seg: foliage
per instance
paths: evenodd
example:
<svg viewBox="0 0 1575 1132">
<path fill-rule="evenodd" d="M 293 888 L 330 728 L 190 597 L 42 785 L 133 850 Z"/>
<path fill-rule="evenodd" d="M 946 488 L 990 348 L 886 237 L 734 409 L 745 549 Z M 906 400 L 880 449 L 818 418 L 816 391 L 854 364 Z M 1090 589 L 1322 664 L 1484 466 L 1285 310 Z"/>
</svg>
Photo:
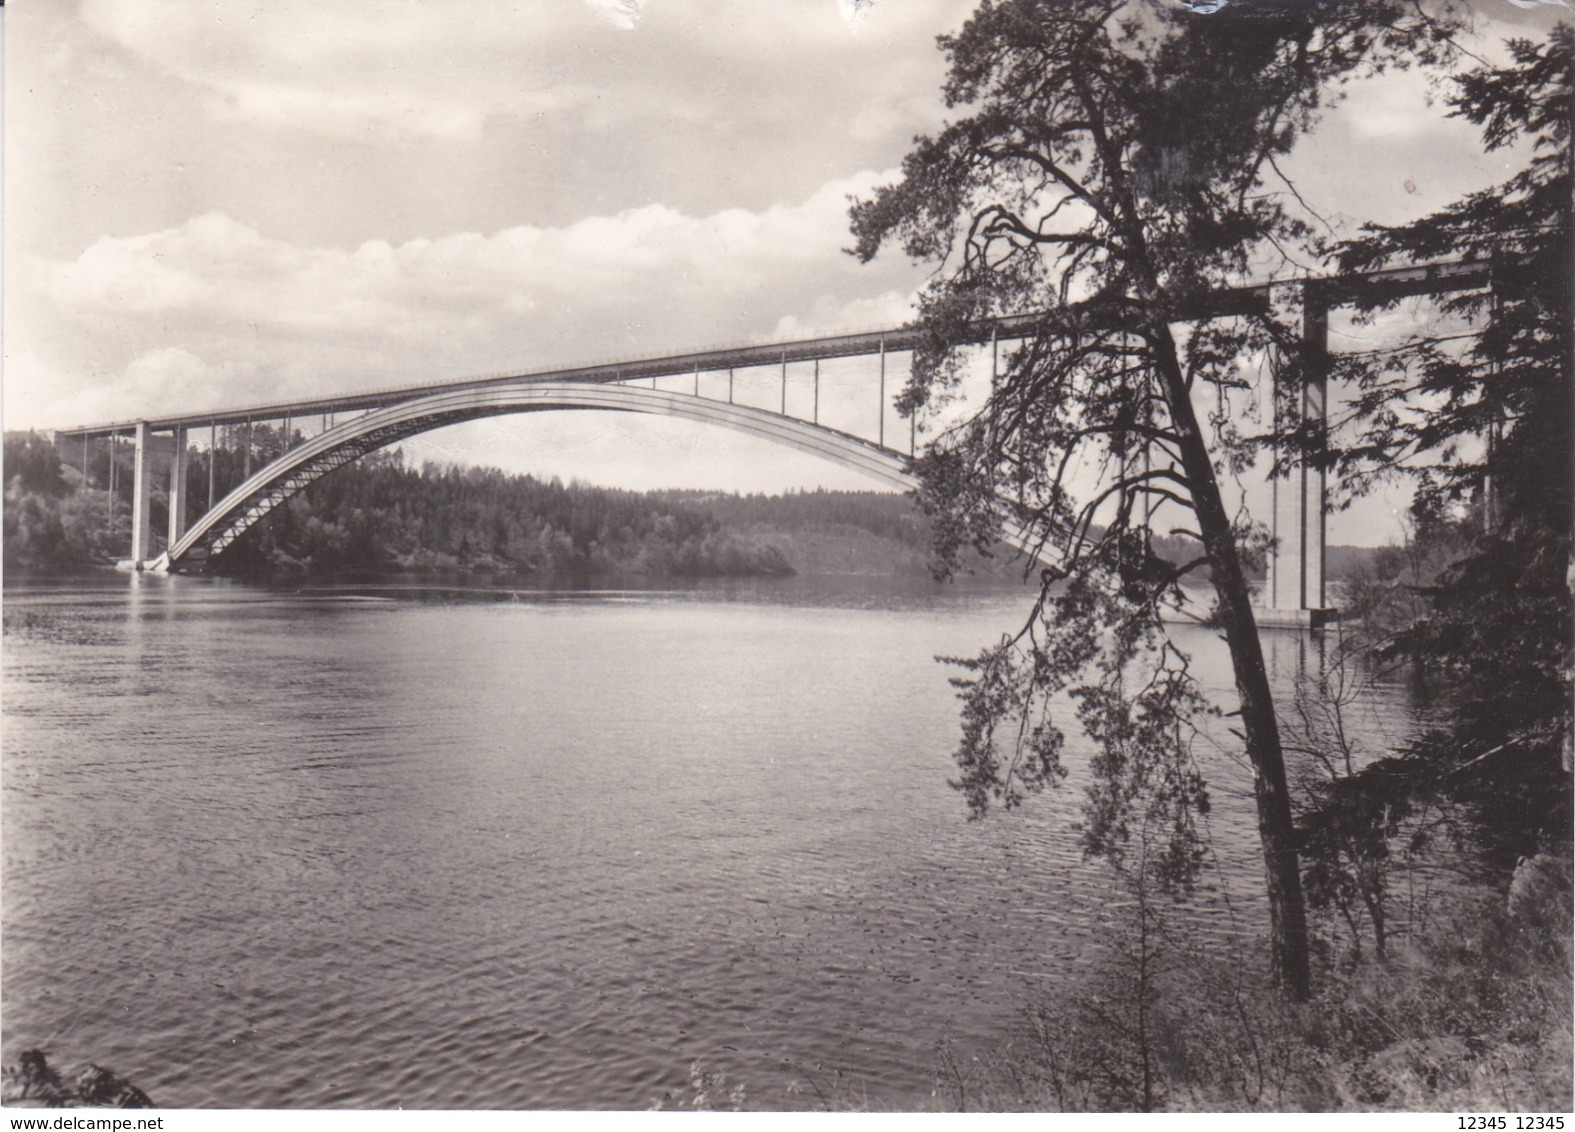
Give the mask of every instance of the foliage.
<svg viewBox="0 0 1575 1132">
<path fill-rule="evenodd" d="M 1392 650 L 1408 657 L 1448 691 L 1449 717 L 1415 752 L 1452 794 L 1475 798 L 1518 854 L 1568 839 L 1572 647 L 1575 625 L 1569 578 L 1571 525 L 1575 518 L 1575 343 L 1572 339 L 1572 197 L 1571 102 L 1575 95 L 1575 30 L 1565 24 L 1543 41 L 1511 40 L 1505 66 L 1484 65 L 1462 76 L 1450 101 L 1453 115 L 1480 126 L 1488 153 L 1524 146 L 1530 159 L 1504 183 L 1472 194 L 1408 226 L 1372 229 L 1342 250 L 1343 267 L 1362 268 L 1426 260 L 1445 254 L 1491 264 L 1490 286 L 1438 300 L 1440 317 L 1463 329 L 1450 342 L 1425 334 L 1377 352 L 1349 354 L 1340 372 L 1357 389 L 1349 438 L 1336 453 L 1341 476 L 1358 490 L 1384 475 L 1407 474 L 1417 484 L 1415 549 L 1435 564 L 1412 572 L 1410 599 L 1385 611 L 1392 622 Z M 1368 317 L 1379 317 L 1394 303 L 1366 303 Z M 1436 568 L 1440 543 L 1453 551 L 1446 567 Z"/>
<path fill-rule="evenodd" d="M 1428 616 L 1430 597 L 1443 573 L 1466 554 L 1472 541 L 1481 533 L 1481 508 L 1476 508 L 1460 517 L 1425 513 L 1408 517 L 1400 542 L 1377 548 L 1350 568 L 1341 580 L 1339 600 L 1342 619 L 1352 637 L 1363 650 L 1391 659 L 1403 652 L 1404 632 Z"/>
<path fill-rule="evenodd" d="M 1136 761 L 1177 764 L 1197 698 L 1184 669 L 1127 645 L 1163 635 L 1162 610 L 1181 603 L 1180 578 L 1207 565 L 1219 620 L 1231 648 L 1244 745 L 1255 770 L 1277 964 L 1293 996 L 1308 993 L 1308 968 L 1300 880 L 1276 719 L 1250 603 L 1243 544 L 1260 537 L 1243 515 L 1228 512 L 1219 481 L 1249 464 L 1255 445 L 1233 425 L 1232 403 L 1248 395 L 1241 360 L 1271 352 L 1282 358 L 1294 330 L 1267 310 L 1203 308 L 1209 296 L 1302 253 L 1311 240 L 1310 220 L 1277 165 L 1311 126 L 1332 89 L 1352 75 L 1442 56 L 1451 25 L 1389 0 L 1303 5 L 1266 0 L 1232 5 L 1221 14 L 1122 0 L 985 0 L 960 33 L 940 40 L 949 63 L 945 101 L 967 115 L 914 145 L 899 181 L 852 205 L 853 252 L 867 261 L 891 241 L 914 258 L 942 265 L 920 298 L 921 343 L 899 405 L 909 413 L 935 409 L 960 395 L 974 345 L 989 340 L 988 318 L 1017 315 L 1027 327 L 982 408 L 943 433 L 921 461 L 921 499 L 932 516 L 943 566 L 967 545 L 986 546 L 1008 518 L 1054 555 L 1028 627 L 970 665 L 958 781 L 975 813 L 1058 779 L 1060 736 L 1045 706 L 1063 692 L 1077 699 L 1084 724 L 1128 747 L 1101 762 L 1094 811 L 1133 804 L 1150 785 L 1172 791 L 1156 803 L 1175 817 L 1174 842 L 1185 842 L 1200 793 L 1168 774 L 1125 775 Z M 1194 554 L 1178 566 L 1155 553 L 1153 536 L 1167 532 L 1192 539 Z M 1139 710 L 1141 734 L 1117 735 L 1114 712 Z M 1143 702 L 1108 698 L 1120 687 L 1165 690 Z M 1016 734 L 1005 751 L 996 735 L 1016 717 Z"/>
<path fill-rule="evenodd" d="M 1372 703 L 1376 686 L 1395 676 L 1375 657 L 1366 635 L 1327 631 L 1311 644 L 1306 671 L 1298 671 L 1286 717 L 1286 749 L 1295 755 L 1293 780 L 1305 867 L 1304 877 L 1310 908 L 1336 912 L 1345 933 L 1334 932 L 1326 942 L 1326 959 L 1359 962 L 1370 939 L 1374 955 L 1381 960 L 1389 954 L 1392 940 L 1418 926 L 1420 909 L 1413 893 L 1394 893 L 1394 877 L 1412 871 L 1419 861 L 1440 857 L 1448 842 L 1463 835 L 1463 826 L 1444 802 L 1437 778 L 1404 747 L 1394 752 L 1362 741 L 1375 730 L 1351 716 L 1363 703 Z"/>
<path fill-rule="evenodd" d="M 227 565 L 231 570 L 423 570 L 515 572 L 551 575 L 585 575 L 617 572 L 672 576 L 791 574 L 780 549 L 729 531 L 706 507 L 671 499 L 551 482 L 482 469 L 407 468 L 398 453 L 376 453 L 319 481 L 238 542 Z M 50 571 L 114 561 L 127 553 L 132 489 L 132 452 L 128 444 L 95 443 L 86 450 L 87 481 L 76 466 L 63 466 L 52 445 L 30 433 L 6 437 L 5 555 L 7 568 Z M 215 496 L 280 452 L 284 437 L 274 428 L 252 427 L 253 455 L 225 447 L 188 451 L 188 499 L 207 499 L 211 460 Z M 160 483 L 153 492 L 151 519 L 155 531 L 166 529 L 168 500 Z"/>
<path fill-rule="evenodd" d="M 705 491 L 620 492 L 481 469 L 409 468 L 397 454 L 384 452 L 340 469 L 279 509 L 237 545 L 229 570 L 262 572 L 409 571 L 520 573 L 561 578 L 629 574 L 672 577 L 778 575 L 797 571 L 925 574 L 930 527 L 909 497 L 891 493 L 819 490 L 774 496 Z M 33 434 L 8 434 L 6 467 L 14 469 L 6 512 L 5 562 L 10 569 L 50 572 L 114 562 L 128 552 L 134 446 L 95 439 L 64 465 L 54 447 Z M 188 448 L 186 488 L 190 517 L 205 509 L 210 493 L 217 499 L 283 449 L 283 432 L 260 423 L 251 427 L 252 456 L 245 457 L 246 428 L 219 430 L 219 449 Z M 167 526 L 167 495 L 157 474 L 150 504 L 156 549 Z M 54 476 L 60 484 L 47 494 L 35 489 Z M 970 562 L 968 568 L 993 569 L 990 563 Z"/>
<path fill-rule="evenodd" d="M 68 492 L 69 485 L 63 475 L 59 454 L 47 438 L 33 432 L 9 434 L 5 437 L 3 465 L 6 489 L 58 498 Z"/>
<path fill-rule="evenodd" d="M 1518 144 L 1530 147 L 1530 160 L 1506 182 L 1470 195 L 1424 219 L 1401 227 L 1369 226 L 1365 236 L 1341 248 L 1341 267 L 1350 270 L 1451 257 L 1492 263 L 1490 287 L 1439 299 L 1442 314 L 1471 328 L 1465 350 L 1430 333 L 1381 352 L 1344 354 L 1344 370 L 1361 393 L 1351 413 L 1360 426 L 1356 439 L 1337 453 L 1343 479 L 1358 486 L 1398 468 L 1418 478 L 1421 507 L 1432 512 L 1482 492 L 1490 481 L 1513 507 L 1535 510 L 1552 525 L 1569 514 L 1570 485 L 1532 457 L 1567 454 L 1570 360 L 1570 103 L 1575 62 L 1575 29 L 1562 24 L 1543 42 L 1516 39 L 1507 45 L 1513 60 L 1505 67 L 1484 66 L 1461 77 L 1450 100 L 1451 115 L 1481 126 L 1487 153 Z M 1368 312 L 1393 308 L 1400 300 L 1361 303 Z M 1493 444 L 1471 444 L 1497 433 Z"/>
<path fill-rule="evenodd" d="M 717 520 L 698 507 L 662 507 L 636 493 L 550 482 L 484 469 L 429 466 L 422 470 L 406 467 L 398 453 L 375 452 L 314 483 L 241 538 L 220 562 L 226 570 L 293 568 L 317 573 L 358 569 L 514 572 L 560 576 L 632 573 L 660 576 L 692 576 L 791 573 L 775 548 L 752 546 L 724 531 Z"/>
<path fill-rule="evenodd" d="M 927 549 L 930 539 L 929 527 L 908 496 L 898 494 L 817 489 L 812 491 L 786 493 L 780 496 L 690 491 L 660 491 L 648 493 L 653 500 L 668 504 L 703 508 L 732 530 L 746 531 L 755 528 L 782 530 L 866 534 L 919 551 Z"/>
<path fill-rule="evenodd" d="M 1491 286 L 1438 300 L 1441 317 L 1460 330 L 1449 342 L 1427 335 L 1341 360 L 1341 371 L 1358 392 L 1337 467 L 1355 491 L 1384 476 L 1409 475 L 1418 489 L 1406 543 L 1381 555 L 1346 591 L 1364 642 L 1380 659 L 1408 661 L 1435 725 L 1387 758 L 1367 755 L 1306 784 L 1302 815 L 1312 901 L 1341 909 L 1356 942 L 1363 907 L 1380 957 L 1385 953 L 1385 886 L 1396 852 L 1410 853 L 1452 803 L 1470 802 L 1478 819 L 1470 840 L 1502 867 L 1556 845 L 1566 853 L 1571 831 L 1569 766 L 1572 605 L 1568 578 L 1572 508 L 1570 249 L 1572 180 L 1569 136 L 1575 32 L 1563 25 L 1542 42 L 1512 41 L 1506 66 L 1483 66 L 1461 77 L 1450 101 L 1455 115 L 1481 126 L 1490 153 L 1520 141 L 1531 157 L 1509 180 L 1402 228 L 1375 228 L 1343 250 L 1346 267 L 1367 268 L 1455 254 L 1492 263 Z M 1340 751 L 1339 690 L 1326 688 L 1298 701 L 1306 752 Z M 1379 318 L 1390 304 L 1368 304 L 1368 316 Z"/>
<path fill-rule="evenodd" d="M 1570 861 L 1565 857 L 1538 859 L 1544 867 L 1521 895 L 1462 898 L 1383 962 L 1370 955 L 1350 968 L 1330 971 L 1315 998 L 1305 1005 L 1287 1003 L 1246 956 L 1199 943 L 1171 923 L 1165 905 L 1133 898 L 1114 908 L 1093 966 L 1082 978 L 1071 972 L 1063 989 L 1031 998 L 1003 1046 L 975 1053 L 949 1049 L 941 1067 L 942 1096 L 954 1109 L 1047 1111 L 1568 1111 L 1571 1101 Z"/>
<path fill-rule="evenodd" d="M 79 469 L 63 466 L 54 447 L 47 439 L 32 432 L 6 434 L 4 441 L 4 563 L 6 570 L 62 570 L 124 554 L 130 542 L 129 519 L 129 486 L 118 509 L 112 512 L 108 490 L 96 491 L 84 486 Z"/>
</svg>

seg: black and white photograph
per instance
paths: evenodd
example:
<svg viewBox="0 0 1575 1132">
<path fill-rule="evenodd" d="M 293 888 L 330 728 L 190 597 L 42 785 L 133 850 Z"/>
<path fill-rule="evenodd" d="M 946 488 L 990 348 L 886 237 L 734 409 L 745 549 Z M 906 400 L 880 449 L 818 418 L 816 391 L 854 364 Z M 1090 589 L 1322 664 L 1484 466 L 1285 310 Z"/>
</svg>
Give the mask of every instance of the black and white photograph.
<svg viewBox="0 0 1575 1132">
<path fill-rule="evenodd" d="M 1555 0 L 14 0 L 3 8 L 3 639 L 0 643 L 0 1104 L 11 1127 L 173 1130 L 285 1111 L 321 1128 L 405 1109 L 463 1123 L 494 1113 L 924 1114 L 1374 1113 L 1449 1132 L 1573 1132 L 1572 878 L 1575 459 L 1575 9 Z M 74 1124 L 48 1109 L 150 1109 Z"/>
</svg>

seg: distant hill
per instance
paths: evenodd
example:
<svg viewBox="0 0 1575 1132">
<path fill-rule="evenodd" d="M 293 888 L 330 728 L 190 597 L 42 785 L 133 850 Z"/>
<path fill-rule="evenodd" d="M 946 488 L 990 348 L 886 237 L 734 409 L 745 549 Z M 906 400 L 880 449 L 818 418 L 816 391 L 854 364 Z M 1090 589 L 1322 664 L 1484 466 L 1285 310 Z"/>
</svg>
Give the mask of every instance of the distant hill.
<svg viewBox="0 0 1575 1132">
<path fill-rule="evenodd" d="M 652 492 L 650 497 L 666 505 L 700 507 L 716 518 L 725 530 L 755 546 L 772 548 L 799 574 L 929 576 L 931 535 L 928 521 L 911 498 L 897 493 L 820 490 L 775 496 L 686 491 Z M 991 573 L 1002 568 L 999 564 L 981 560 L 971 564 L 976 571 Z"/>
</svg>

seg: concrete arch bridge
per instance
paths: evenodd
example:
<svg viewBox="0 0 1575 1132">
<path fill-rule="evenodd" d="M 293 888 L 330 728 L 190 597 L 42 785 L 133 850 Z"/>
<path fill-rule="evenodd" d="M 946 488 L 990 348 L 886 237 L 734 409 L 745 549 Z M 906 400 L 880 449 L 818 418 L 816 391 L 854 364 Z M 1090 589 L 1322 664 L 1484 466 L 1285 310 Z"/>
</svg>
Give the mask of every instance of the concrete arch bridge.
<svg viewBox="0 0 1575 1132">
<path fill-rule="evenodd" d="M 459 423 L 509 414 L 567 410 L 628 412 L 677 418 L 735 430 L 855 469 L 890 487 L 913 490 L 914 432 L 906 428 L 907 452 L 887 442 L 887 355 L 913 348 L 914 331 L 894 330 L 716 350 L 499 377 L 481 378 L 224 411 L 58 431 L 55 439 L 69 459 L 71 441 L 93 439 L 131 437 L 135 447 L 131 553 L 122 565 L 138 571 L 202 572 L 253 525 L 318 478 L 366 454 L 424 432 Z M 868 392 L 878 420 L 873 439 L 831 427 L 820 420 L 822 360 L 860 357 L 878 359 L 878 375 Z M 206 512 L 187 526 L 186 465 L 191 434 L 208 428 L 215 448 L 220 425 L 246 429 L 244 480 L 221 498 L 214 491 L 212 460 Z M 775 410 L 734 401 L 735 371 L 778 372 L 781 393 Z M 280 421 L 287 448 L 254 472 L 250 434 L 254 424 Z M 165 551 L 155 554 L 151 514 L 152 490 L 168 460 L 169 526 Z M 801 380 L 806 363 L 813 367 L 813 405 L 797 417 L 788 413 L 789 366 Z M 293 425 L 321 418 L 322 430 L 298 442 Z M 703 373 L 713 388 L 725 373 L 726 395 L 701 395 Z M 1026 536 L 1015 526 L 1004 532 L 1007 542 L 1026 550 Z"/>
<path fill-rule="evenodd" d="M 634 412 L 680 418 L 740 431 L 860 470 L 889 486 L 911 490 L 916 437 L 909 431 L 907 453 L 887 443 L 888 353 L 912 351 L 920 342 L 920 330 L 904 328 L 372 391 L 366 393 L 61 430 L 54 435 L 69 459 L 71 440 L 83 442 L 84 472 L 89 439 L 134 437 L 135 448 L 130 568 L 177 572 L 204 570 L 253 524 L 319 477 L 369 452 L 445 425 L 514 413 L 571 410 Z M 1294 290 L 1303 315 L 1301 419 L 1320 438 L 1327 430 L 1328 311 L 1358 298 L 1383 300 L 1492 286 L 1490 263 L 1463 262 L 1228 288 L 1201 297 L 1175 320 L 1190 323 L 1267 309 L 1277 288 Z M 1326 483 L 1317 461 L 1309 459 L 1290 495 L 1291 521 L 1282 523 L 1278 499 L 1270 522 L 1275 538 L 1264 604 L 1285 624 L 1316 624 L 1327 612 L 1325 596 Z M 220 425 L 247 429 L 244 481 L 219 499 L 210 473 L 208 509 L 187 527 L 186 466 L 189 433 L 207 427 L 215 447 Z M 878 423 L 873 440 L 829 427 L 820 421 L 821 361 L 857 357 L 879 359 L 878 380 L 869 384 Z M 776 410 L 734 403 L 735 370 L 779 369 L 782 393 Z M 151 503 L 156 457 L 168 454 L 169 528 L 165 551 L 152 555 Z M 255 471 L 250 467 L 254 423 L 282 421 L 286 451 Z M 814 408 L 801 416 L 788 414 L 788 366 L 814 365 Z M 982 346 L 1031 336 L 1036 320 L 1031 314 L 997 319 L 983 326 Z M 701 374 L 727 375 L 726 398 L 701 395 Z M 296 444 L 290 423 L 321 416 L 322 430 Z M 1021 529 L 1008 529 L 1003 535 L 1014 547 L 1029 549 Z"/>
</svg>

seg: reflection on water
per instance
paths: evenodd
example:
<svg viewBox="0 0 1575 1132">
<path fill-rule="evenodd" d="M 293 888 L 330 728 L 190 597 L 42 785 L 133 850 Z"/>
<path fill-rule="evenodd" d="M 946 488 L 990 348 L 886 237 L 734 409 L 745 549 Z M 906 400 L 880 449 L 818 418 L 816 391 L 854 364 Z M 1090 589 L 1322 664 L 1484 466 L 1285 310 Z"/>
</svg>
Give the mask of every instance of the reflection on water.
<svg viewBox="0 0 1575 1132">
<path fill-rule="evenodd" d="M 1062 792 L 973 824 L 948 786 L 957 710 L 937 655 L 973 654 L 1021 616 L 1022 593 L 850 581 L 832 590 L 800 580 L 579 594 L 431 586 L 418 595 L 378 585 L 276 592 L 196 578 L 118 577 L 8 589 L 5 602 L 4 879 L 5 1060 L 40 1044 L 65 1063 L 99 1060 L 174 1106 L 643 1107 L 683 1083 L 694 1060 L 747 1085 L 751 1105 L 789 1106 L 788 1085 L 843 1072 L 877 1108 L 921 1106 L 930 1095 L 936 1041 L 985 1042 L 998 1036 L 1025 995 L 1086 965 L 1109 888 L 1076 847 L 1077 771 Z M 1215 845 L 1226 878 L 1194 903 L 1198 930 L 1252 935 L 1262 918 L 1248 776 L 1227 754 L 1209 749 Z M 1205 677 L 1227 686 L 1222 648 L 1206 630 L 1186 630 Z M 1364 705 L 1370 734 L 1408 725 L 1396 698 Z M 1273 655 L 1283 681 L 1306 645 L 1285 633 Z"/>
</svg>

